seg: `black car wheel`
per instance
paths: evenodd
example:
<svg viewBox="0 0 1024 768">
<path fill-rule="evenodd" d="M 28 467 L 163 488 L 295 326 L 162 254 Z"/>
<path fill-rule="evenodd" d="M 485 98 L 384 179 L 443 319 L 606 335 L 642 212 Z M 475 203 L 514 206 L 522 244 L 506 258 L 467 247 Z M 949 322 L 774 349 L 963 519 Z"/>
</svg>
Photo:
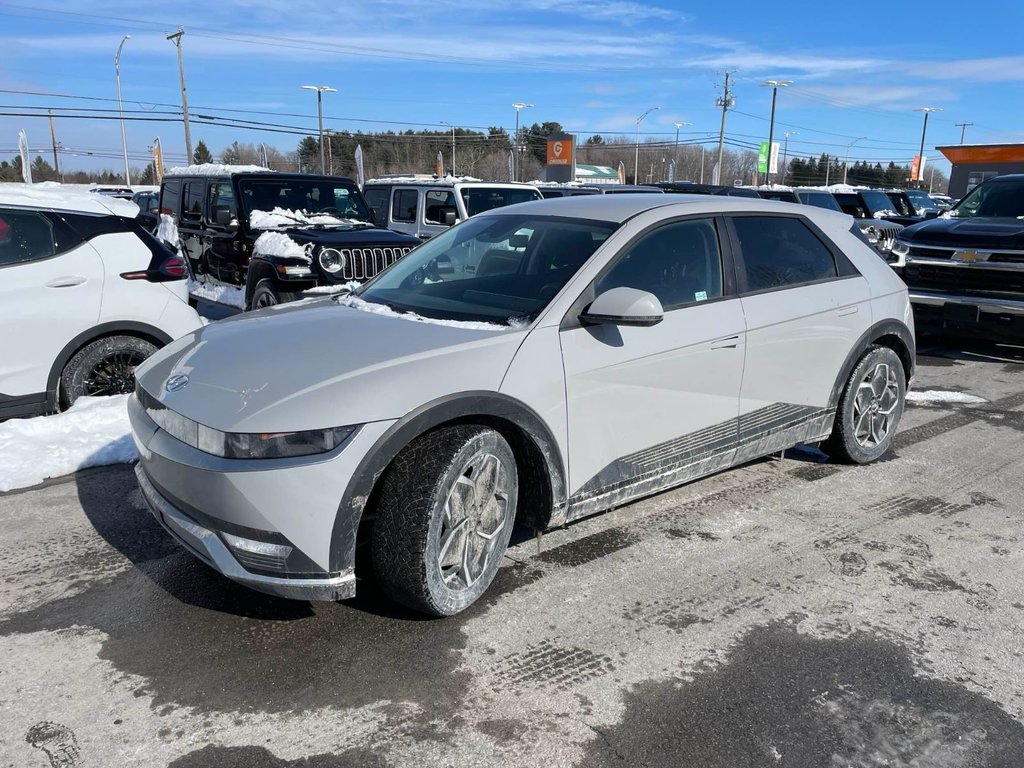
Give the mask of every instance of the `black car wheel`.
<svg viewBox="0 0 1024 768">
<path fill-rule="evenodd" d="M 274 280 L 266 278 L 259 281 L 253 291 L 252 297 L 249 307 L 252 310 L 257 310 L 296 300 L 299 294 L 288 292 L 283 292 L 278 290 Z"/>
<path fill-rule="evenodd" d="M 154 344 L 141 338 L 130 336 L 111 336 L 90 343 L 77 352 L 66 365 L 60 378 L 60 404 L 66 409 L 82 396 L 99 396 L 125 394 L 134 391 L 135 384 L 134 369 L 158 349 Z"/>
</svg>

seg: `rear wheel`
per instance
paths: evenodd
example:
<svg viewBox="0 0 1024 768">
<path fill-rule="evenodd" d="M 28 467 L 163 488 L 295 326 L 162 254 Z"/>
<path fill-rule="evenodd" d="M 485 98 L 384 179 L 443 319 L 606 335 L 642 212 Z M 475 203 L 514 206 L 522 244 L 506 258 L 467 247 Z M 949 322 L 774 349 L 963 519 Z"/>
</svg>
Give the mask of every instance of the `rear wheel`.
<svg viewBox="0 0 1024 768">
<path fill-rule="evenodd" d="M 133 391 L 135 386 L 134 369 L 153 353 L 158 348 L 149 341 L 133 336 L 111 336 L 90 343 L 77 352 L 66 365 L 60 378 L 60 399 L 62 407 L 67 408 L 80 397 L 125 394 Z"/>
<path fill-rule="evenodd" d="M 462 425 L 433 431 L 413 442 L 394 461 L 384 476 L 372 538 L 372 553 L 375 574 L 384 592 L 396 601 L 420 611 L 437 616 L 449 616 L 464 610 L 483 594 L 495 576 L 511 535 L 517 504 L 518 479 L 514 454 L 505 439 L 493 429 L 474 425 Z"/>
<path fill-rule="evenodd" d="M 887 347 L 872 346 L 856 365 L 844 389 L 838 405 L 835 426 L 824 447 L 831 457 L 850 463 L 864 464 L 876 460 L 890 448 L 904 407 L 906 388 L 905 370 L 899 356 Z"/>
</svg>

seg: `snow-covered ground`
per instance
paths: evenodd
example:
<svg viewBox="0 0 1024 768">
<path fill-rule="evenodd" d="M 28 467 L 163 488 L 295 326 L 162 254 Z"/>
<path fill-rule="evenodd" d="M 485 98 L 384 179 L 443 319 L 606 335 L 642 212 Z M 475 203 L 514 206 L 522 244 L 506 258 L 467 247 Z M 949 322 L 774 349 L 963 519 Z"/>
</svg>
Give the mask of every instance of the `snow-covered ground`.
<svg viewBox="0 0 1024 768">
<path fill-rule="evenodd" d="M 35 485 L 48 478 L 57 477 L 89 467 L 131 462 L 137 458 L 137 451 L 131 437 L 126 405 L 128 394 L 109 397 L 82 397 L 69 410 L 59 414 L 28 419 L 12 419 L 0 424 L 0 492 Z"/>
<path fill-rule="evenodd" d="M 970 404 L 977 404 L 987 402 L 984 398 L 962 392 L 938 390 L 912 391 L 906 394 L 906 402 L 923 405 L 947 403 Z"/>
</svg>

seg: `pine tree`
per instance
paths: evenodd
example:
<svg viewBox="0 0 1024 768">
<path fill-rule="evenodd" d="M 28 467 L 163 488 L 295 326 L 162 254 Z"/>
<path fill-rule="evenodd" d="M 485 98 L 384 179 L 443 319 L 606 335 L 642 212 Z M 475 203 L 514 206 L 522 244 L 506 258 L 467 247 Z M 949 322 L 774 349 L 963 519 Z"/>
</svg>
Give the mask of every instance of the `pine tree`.
<svg viewBox="0 0 1024 768">
<path fill-rule="evenodd" d="M 194 150 L 192 159 L 195 164 L 207 164 L 213 162 L 213 157 L 208 147 L 203 140 L 200 139 Z"/>
</svg>

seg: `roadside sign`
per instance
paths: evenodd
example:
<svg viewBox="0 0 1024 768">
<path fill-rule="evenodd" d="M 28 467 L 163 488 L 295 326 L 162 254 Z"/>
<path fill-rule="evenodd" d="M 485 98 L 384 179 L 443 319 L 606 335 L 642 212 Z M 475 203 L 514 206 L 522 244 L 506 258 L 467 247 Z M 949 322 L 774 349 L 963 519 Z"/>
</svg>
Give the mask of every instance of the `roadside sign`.
<svg viewBox="0 0 1024 768">
<path fill-rule="evenodd" d="M 573 141 L 572 136 L 563 138 L 552 138 L 547 140 L 547 155 L 546 159 L 548 165 L 572 165 Z"/>
<path fill-rule="evenodd" d="M 767 173 L 769 152 L 769 142 L 767 141 L 760 142 L 757 159 L 757 172 L 763 174 Z"/>
</svg>

